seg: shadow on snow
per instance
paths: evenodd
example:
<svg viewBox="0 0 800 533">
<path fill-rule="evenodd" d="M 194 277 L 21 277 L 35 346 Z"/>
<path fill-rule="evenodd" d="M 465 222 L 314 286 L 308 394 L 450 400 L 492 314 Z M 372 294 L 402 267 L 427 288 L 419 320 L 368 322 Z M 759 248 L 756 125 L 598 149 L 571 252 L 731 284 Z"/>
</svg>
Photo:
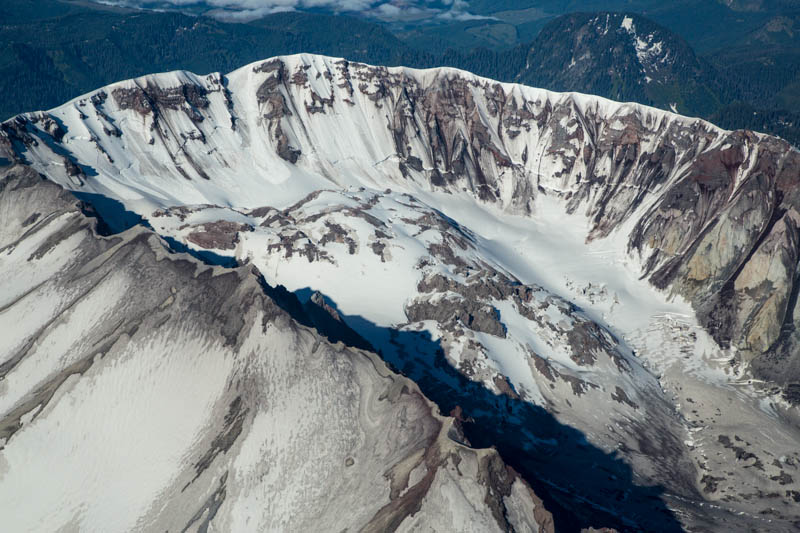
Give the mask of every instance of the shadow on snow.
<svg viewBox="0 0 800 533">
<path fill-rule="evenodd" d="M 516 470 L 530 485 L 553 515 L 557 531 L 577 531 L 590 527 L 613 527 L 620 531 L 677 532 L 683 530 L 677 518 L 663 501 L 664 489 L 659 486 L 640 486 L 635 483 L 632 468 L 615 453 L 608 453 L 589 443 L 581 431 L 561 423 L 544 408 L 507 395 L 498 395 L 481 384 L 468 379 L 449 364 L 439 342 L 426 331 L 414 331 L 380 326 L 360 316 L 342 314 L 332 300 L 309 288 L 291 292 L 281 285 L 272 287 L 261 278 L 263 291 L 298 322 L 315 329 L 331 341 L 377 352 L 392 368 L 414 380 L 426 396 L 437 404 L 442 414 L 454 414 L 460 419 L 465 435 L 473 447 L 496 447 L 505 462 Z M 140 216 L 124 209 L 121 203 L 100 195 L 74 192 L 86 205 L 84 213 L 98 218 L 98 231 L 108 234 L 121 232 L 138 224 L 149 226 Z M 237 266 L 236 258 L 192 249 L 172 238 L 161 236 L 173 251 L 188 253 L 208 264 L 229 267 Z"/>
<path fill-rule="evenodd" d="M 325 304 L 337 314 L 349 330 L 356 332 L 367 341 L 356 347 L 372 345 L 389 365 L 416 382 L 427 397 L 436 403 L 443 414 L 459 414 L 465 434 L 473 447 L 496 447 L 506 463 L 522 475 L 552 514 L 558 531 L 577 531 L 589 527 L 612 527 L 622 531 L 678 532 L 683 530 L 677 518 L 661 498 L 665 490 L 659 486 L 639 486 L 634 481 L 632 468 L 615 453 L 608 453 L 589 443 L 582 432 L 561 423 L 545 408 L 505 395 L 498 395 L 481 384 L 470 380 L 449 364 L 440 344 L 426 331 L 414 331 L 379 326 L 363 317 L 342 314 L 332 300 L 324 296 Z M 276 291 L 281 294 L 279 304 L 302 323 L 312 325 L 331 340 L 344 340 L 331 327 L 335 328 L 339 322 L 321 325 L 298 314 L 297 307 L 308 309 L 315 290 L 305 288 L 292 293 L 280 286 L 267 291 L 275 298 Z"/>
</svg>

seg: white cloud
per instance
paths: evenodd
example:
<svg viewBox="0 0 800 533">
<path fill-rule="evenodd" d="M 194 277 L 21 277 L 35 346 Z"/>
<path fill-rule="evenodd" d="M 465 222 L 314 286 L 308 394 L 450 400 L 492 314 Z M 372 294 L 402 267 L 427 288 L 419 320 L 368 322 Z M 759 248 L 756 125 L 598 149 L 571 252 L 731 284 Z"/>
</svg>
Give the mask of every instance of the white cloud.
<svg viewBox="0 0 800 533">
<path fill-rule="evenodd" d="M 469 13 L 467 0 L 94 0 L 103 3 L 129 7 L 190 9 L 194 12 L 201 10 L 212 16 L 225 19 L 240 20 L 253 19 L 273 13 L 285 11 L 319 10 L 335 13 L 358 13 L 365 16 L 386 21 L 411 20 L 422 21 L 428 19 L 432 21 L 467 20 L 483 18 Z"/>
</svg>

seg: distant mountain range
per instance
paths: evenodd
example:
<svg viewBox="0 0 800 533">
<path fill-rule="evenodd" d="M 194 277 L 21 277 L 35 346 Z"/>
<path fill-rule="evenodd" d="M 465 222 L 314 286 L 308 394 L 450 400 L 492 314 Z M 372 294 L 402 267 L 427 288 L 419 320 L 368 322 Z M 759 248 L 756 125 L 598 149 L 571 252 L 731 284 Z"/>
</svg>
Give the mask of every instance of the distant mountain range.
<svg viewBox="0 0 800 533">
<path fill-rule="evenodd" d="M 525 68 L 520 76 L 520 82 L 559 91 L 575 91 L 602 95 L 619 101 L 634 101 L 678 112 L 704 116 L 718 109 L 726 91 L 715 68 L 705 60 L 698 58 L 688 43 L 675 34 L 646 18 L 637 15 L 617 13 L 568 14 L 553 21 L 541 31 L 528 50 Z"/>
<path fill-rule="evenodd" d="M 554 16 L 558 9 L 601 8 L 590 2 L 574 2 L 561 7 L 539 2 L 470 2 L 473 12 L 493 18 L 438 25 L 379 24 L 360 18 L 297 12 L 277 13 L 246 23 L 228 23 L 209 17 L 52 0 L 8 0 L 0 17 L 0 90 L 5 97 L 0 105 L 0 119 L 34 109 L 46 109 L 106 83 L 151 72 L 187 69 L 199 72 L 227 71 L 263 57 L 300 52 L 320 53 L 373 63 L 419 67 L 453 66 L 498 80 L 520 82 L 553 90 L 591 93 L 618 100 L 636 102 L 706 118 L 728 129 L 746 128 L 779 135 L 797 145 L 800 140 L 800 45 L 800 16 L 784 3 L 733 3 L 729 6 L 713 3 L 682 2 L 663 8 L 651 1 L 609 5 L 649 14 L 594 12 Z M 504 40 L 484 37 L 502 35 L 504 17 L 530 30 L 513 32 Z M 687 15 L 692 5 L 697 11 L 694 17 Z M 708 40 L 717 34 L 715 48 Z"/>
</svg>

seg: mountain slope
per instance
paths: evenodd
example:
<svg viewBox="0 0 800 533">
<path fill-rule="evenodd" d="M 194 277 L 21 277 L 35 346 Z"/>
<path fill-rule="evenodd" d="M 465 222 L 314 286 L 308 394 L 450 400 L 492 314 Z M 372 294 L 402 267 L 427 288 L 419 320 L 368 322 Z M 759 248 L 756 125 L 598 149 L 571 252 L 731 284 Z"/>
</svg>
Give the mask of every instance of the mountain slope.
<svg viewBox="0 0 800 533">
<path fill-rule="evenodd" d="M 800 27 L 800 13 L 792 12 L 769 18 L 761 27 L 747 35 L 734 45 L 721 49 L 708 57 L 725 74 L 726 82 L 733 84 L 739 89 L 742 99 L 758 107 L 791 110 L 796 109 L 800 101 L 798 90 L 800 83 L 800 37 L 797 32 Z"/>
<path fill-rule="evenodd" d="M 172 72 L 113 84 L 46 113 L 25 114 L 3 124 L 0 146 L 6 159 L 25 163 L 90 202 L 112 228 L 123 229 L 136 220 L 119 205 L 141 217 L 170 242 L 210 259 L 253 263 L 271 285 L 283 284 L 303 302 L 322 306 L 416 383 L 444 410 L 460 416 L 471 442 L 493 446 L 543 497 L 548 508 L 576 528 L 598 524 L 672 532 L 682 527 L 718 531 L 733 525 L 788 530 L 797 518 L 792 498 L 798 492 L 796 410 L 779 395 L 784 384 L 789 399 L 798 380 L 796 343 L 797 205 L 798 153 L 781 140 L 749 132 L 727 132 L 701 121 L 642 106 L 495 82 L 453 69 L 418 70 L 376 67 L 309 54 L 260 61 L 223 76 Z M 770 380 L 763 387 L 748 382 L 754 375 Z"/>
<path fill-rule="evenodd" d="M 690 46 L 675 34 L 644 17 L 634 14 L 601 12 L 573 14 L 561 17 L 544 27 L 530 46 L 525 69 L 518 78 L 524 83 L 560 91 L 578 91 L 591 93 L 622 101 L 634 101 L 697 116 L 705 116 L 717 109 L 724 92 L 715 69 L 696 56 Z"/>
<path fill-rule="evenodd" d="M 567 212 L 581 211 L 591 218 L 590 238 L 603 238 L 625 223 L 634 225 L 627 247 L 641 257 L 657 285 L 670 285 L 691 299 L 697 289 L 687 287 L 686 271 L 694 261 L 723 261 L 710 267 L 714 282 L 704 287 L 716 289 L 742 270 L 738 253 L 716 257 L 705 254 L 701 242 L 710 231 L 746 232 L 744 258 L 753 255 L 774 212 L 790 214 L 796 204 L 791 186 L 796 178 L 798 153 L 776 139 L 749 133 L 728 133 L 707 124 L 634 105 L 622 105 L 599 99 L 499 84 L 447 70 L 415 71 L 372 67 L 311 56 L 295 56 L 289 61 L 277 59 L 245 67 L 226 77 L 215 74 L 204 77 L 179 72 L 121 83 L 72 102 L 54 114 L 25 115 L 3 124 L 7 159 L 29 161 L 66 186 L 121 200 L 134 211 L 147 215 L 156 207 L 202 203 L 261 208 L 258 198 L 270 198 L 270 206 L 285 207 L 318 189 L 333 186 L 398 186 L 452 192 L 464 189 L 481 201 L 514 213 L 530 214 L 541 189 L 565 199 Z M 730 209 L 745 209 L 753 218 L 742 221 L 727 214 Z M 792 268 L 780 282 L 788 296 L 794 274 Z M 760 354 L 777 340 L 773 334 L 753 351 Z M 745 325 L 732 335 L 740 339 L 749 336 Z M 336 134 L 347 116 L 349 134 Z M 740 350 L 750 346 L 737 339 Z M 659 241 L 650 237 L 657 227 Z"/>
<path fill-rule="evenodd" d="M 96 234 L 96 223 L 72 195 L 19 165 L 0 176 L 2 224 L 0 271 L 7 281 L 2 292 L 2 406 L 0 410 L 0 491 L 6 529 L 17 531 L 72 528 L 84 531 L 245 530 L 411 530 L 419 526 L 467 531 L 552 531 L 552 519 L 532 490 L 491 450 L 473 450 L 451 439 L 462 439 L 452 419 L 444 419 L 411 381 L 390 372 L 374 354 L 330 343 L 296 322 L 267 295 L 255 270 L 208 267 L 188 256 L 171 254 L 162 240 L 141 226 L 107 237 Z"/>
</svg>

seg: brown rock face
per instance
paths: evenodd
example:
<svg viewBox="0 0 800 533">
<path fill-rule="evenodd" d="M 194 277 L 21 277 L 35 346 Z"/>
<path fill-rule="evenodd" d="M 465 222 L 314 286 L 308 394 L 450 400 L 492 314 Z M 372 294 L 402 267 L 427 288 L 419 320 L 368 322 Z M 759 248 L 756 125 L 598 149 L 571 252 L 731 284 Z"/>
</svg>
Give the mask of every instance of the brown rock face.
<svg viewBox="0 0 800 533">
<path fill-rule="evenodd" d="M 161 108 L 176 110 L 180 109 L 185 111 L 193 120 L 202 121 L 203 117 L 194 110 L 207 108 L 209 104 L 206 89 L 198 85 L 187 83 L 176 87 L 164 88 L 153 85 L 148 85 L 144 87 L 128 88 L 119 88 L 112 91 L 112 96 L 121 109 L 132 109 L 143 116 Z"/>
<path fill-rule="evenodd" d="M 275 59 L 266 62 L 254 68 L 254 72 L 262 72 L 271 74 L 259 87 L 256 94 L 258 102 L 264 107 L 264 119 L 268 121 L 268 127 L 276 144 L 276 151 L 281 158 L 293 164 L 297 162 L 302 151 L 291 146 L 289 139 L 283 129 L 281 122 L 283 118 L 292 115 L 286 99 L 280 89 L 285 84 L 300 80 L 296 77 L 290 81 L 287 67 L 279 60 Z"/>
<path fill-rule="evenodd" d="M 253 228 L 245 224 L 241 224 L 233 222 L 220 220 L 220 221 L 203 224 L 199 229 L 188 234 L 187 240 L 203 248 L 210 249 L 234 250 L 239 241 L 238 234 L 243 231 L 249 231 Z"/>
<path fill-rule="evenodd" d="M 793 334 L 797 326 L 790 304 L 796 301 L 799 250 L 798 237 L 800 199 L 795 186 L 800 172 L 800 155 L 778 139 L 762 138 L 757 143 L 747 134 L 735 131 L 725 138 L 728 148 L 709 151 L 693 161 L 685 177 L 668 190 L 655 205 L 640 218 L 633 233 L 630 247 L 648 256 L 647 273 L 655 285 L 669 288 L 692 301 L 702 323 L 722 346 L 735 346 L 746 360 L 762 359 L 754 368 L 786 383 L 800 379 L 795 359 L 798 346 Z M 784 374 L 770 373 L 767 359 L 777 364 L 775 352 L 783 353 Z"/>
</svg>

